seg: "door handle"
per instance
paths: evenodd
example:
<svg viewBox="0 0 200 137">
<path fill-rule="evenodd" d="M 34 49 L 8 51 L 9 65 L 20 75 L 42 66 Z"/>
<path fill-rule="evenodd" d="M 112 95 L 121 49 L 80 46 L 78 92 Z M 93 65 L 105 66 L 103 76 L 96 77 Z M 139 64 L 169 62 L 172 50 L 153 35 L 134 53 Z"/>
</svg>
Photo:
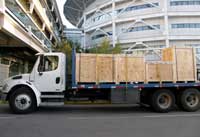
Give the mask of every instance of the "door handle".
<svg viewBox="0 0 200 137">
<path fill-rule="evenodd" d="M 56 79 L 56 84 L 59 84 L 60 83 L 60 79 L 62 78 L 58 77 Z"/>
</svg>

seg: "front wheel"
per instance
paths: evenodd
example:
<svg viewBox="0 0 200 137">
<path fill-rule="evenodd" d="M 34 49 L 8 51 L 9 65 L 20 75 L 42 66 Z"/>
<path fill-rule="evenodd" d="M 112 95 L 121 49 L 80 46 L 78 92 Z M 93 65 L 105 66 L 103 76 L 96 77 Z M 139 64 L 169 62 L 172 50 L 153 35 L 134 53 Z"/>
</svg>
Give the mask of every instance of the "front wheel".
<svg viewBox="0 0 200 137">
<path fill-rule="evenodd" d="M 192 89 L 187 89 L 181 93 L 180 98 L 180 107 L 184 110 L 189 112 L 193 112 L 199 110 L 200 106 L 200 94 L 198 90 L 196 89 L 194 89 L 190 88 Z"/>
<path fill-rule="evenodd" d="M 35 96 L 34 96 L 33 92 L 29 89 L 25 87 L 24 87 L 16 89 L 10 96 L 9 99 L 9 104 L 12 111 L 17 114 L 25 114 L 33 112 L 36 108 L 37 107 L 36 102 Z"/>
</svg>

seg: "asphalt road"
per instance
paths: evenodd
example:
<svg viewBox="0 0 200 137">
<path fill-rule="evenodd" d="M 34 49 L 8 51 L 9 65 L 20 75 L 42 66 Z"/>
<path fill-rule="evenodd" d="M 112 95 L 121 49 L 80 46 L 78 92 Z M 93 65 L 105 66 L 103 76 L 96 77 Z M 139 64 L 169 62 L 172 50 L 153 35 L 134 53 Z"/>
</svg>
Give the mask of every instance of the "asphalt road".
<svg viewBox="0 0 200 137">
<path fill-rule="evenodd" d="M 35 113 L 27 115 L 17 115 L 11 114 L 7 105 L 0 105 L 0 137 L 200 137 L 200 112 L 190 113 L 182 112 L 177 110 L 170 113 L 164 114 L 155 113 L 151 111 L 147 108 L 143 108 L 128 106 L 125 107 L 123 106 L 118 107 L 114 106 L 67 106 L 56 108 L 41 108 Z"/>
</svg>

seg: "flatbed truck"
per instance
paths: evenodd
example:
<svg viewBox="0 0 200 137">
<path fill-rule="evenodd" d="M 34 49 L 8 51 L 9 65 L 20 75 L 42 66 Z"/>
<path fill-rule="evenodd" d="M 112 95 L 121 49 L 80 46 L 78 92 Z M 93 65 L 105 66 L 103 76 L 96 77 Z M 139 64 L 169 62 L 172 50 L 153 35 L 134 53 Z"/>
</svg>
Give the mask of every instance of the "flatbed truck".
<svg viewBox="0 0 200 137">
<path fill-rule="evenodd" d="M 172 83 L 174 82 L 158 83 L 97 83 L 77 83 L 76 78 L 76 53 L 73 49 L 72 58 L 72 72 L 71 76 L 67 75 L 67 60 L 65 54 L 61 53 L 41 53 L 37 54 L 38 58 L 30 74 L 24 74 L 11 77 L 4 81 L 1 94 L 1 99 L 9 102 L 9 105 L 12 111 L 15 113 L 21 114 L 34 112 L 38 107 L 43 106 L 51 106 L 64 105 L 65 102 L 77 100 L 88 100 L 92 102 L 99 100 L 104 100 L 112 104 L 146 104 L 150 106 L 154 111 L 163 113 L 171 111 L 175 106 L 179 106 L 182 110 L 191 112 L 199 110 L 200 106 L 200 83 L 195 81 L 191 82 L 180 82 Z"/>
</svg>

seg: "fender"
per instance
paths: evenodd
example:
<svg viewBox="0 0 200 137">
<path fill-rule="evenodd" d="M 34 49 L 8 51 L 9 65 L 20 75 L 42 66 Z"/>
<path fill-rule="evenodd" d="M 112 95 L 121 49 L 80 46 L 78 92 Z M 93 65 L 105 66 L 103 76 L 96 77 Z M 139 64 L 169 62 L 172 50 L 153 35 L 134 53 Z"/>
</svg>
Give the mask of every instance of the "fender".
<svg viewBox="0 0 200 137">
<path fill-rule="evenodd" d="M 7 93 L 8 94 L 14 87 L 19 86 L 24 86 L 22 85 L 29 87 L 31 90 L 32 88 L 32 90 L 36 97 L 37 105 L 38 106 L 40 105 L 41 101 L 40 96 L 41 98 L 41 94 L 39 90 L 37 90 L 37 89 L 30 81 L 22 79 L 16 80 L 14 80 L 10 79 L 5 82 L 5 83 L 7 87 L 5 89 L 4 88 L 2 92 L 5 93 Z"/>
</svg>

